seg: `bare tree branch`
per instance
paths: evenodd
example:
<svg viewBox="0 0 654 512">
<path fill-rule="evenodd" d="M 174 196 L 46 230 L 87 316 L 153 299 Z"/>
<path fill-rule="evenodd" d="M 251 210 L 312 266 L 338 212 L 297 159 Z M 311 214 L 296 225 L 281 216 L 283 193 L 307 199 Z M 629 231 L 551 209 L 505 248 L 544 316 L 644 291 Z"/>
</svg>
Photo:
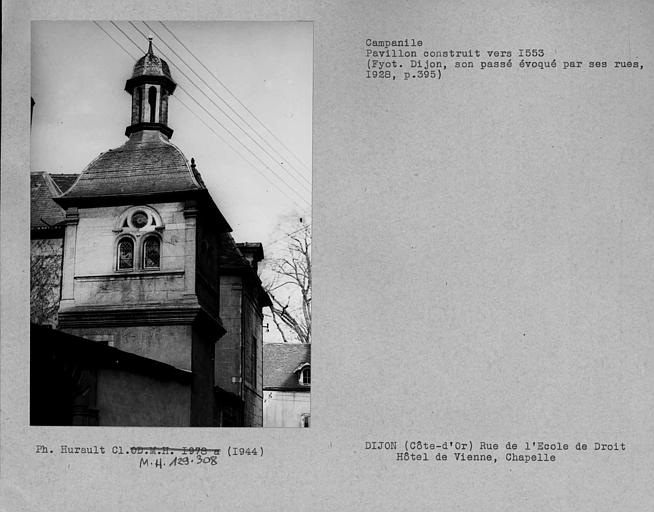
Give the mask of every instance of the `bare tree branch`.
<svg viewBox="0 0 654 512">
<path fill-rule="evenodd" d="M 272 275 L 264 285 L 271 299 L 272 304 L 271 309 L 273 320 L 284 342 L 297 341 L 304 343 L 311 343 L 311 234 L 310 225 L 306 224 L 298 229 L 292 230 L 288 235 L 288 241 L 284 256 L 275 260 L 270 267 Z"/>
<path fill-rule="evenodd" d="M 30 272 L 31 282 L 30 307 L 30 320 L 35 323 L 56 326 L 59 301 L 59 290 L 61 274 L 61 241 L 57 239 L 32 239 Z"/>
</svg>

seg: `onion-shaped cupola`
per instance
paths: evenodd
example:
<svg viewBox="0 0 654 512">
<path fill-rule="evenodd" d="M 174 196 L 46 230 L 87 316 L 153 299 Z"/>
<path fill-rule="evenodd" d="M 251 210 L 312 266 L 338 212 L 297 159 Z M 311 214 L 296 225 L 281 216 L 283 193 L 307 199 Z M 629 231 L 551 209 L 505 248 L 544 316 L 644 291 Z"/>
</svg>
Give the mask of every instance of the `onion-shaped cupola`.
<svg viewBox="0 0 654 512">
<path fill-rule="evenodd" d="M 149 44 L 147 53 L 137 61 L 134 67 L 132 77 L 126 81 L 125 90 L 132 95 L 132 106 L 131 125 L 127 127 L 125 134 L 129 136 L 134 133 L 146 130 L 157 130 L 169 138 L 172 136 L 173 130 L 168 127 L 168 97 L 174 92 L 176 85 L 171 76 L 168 64 L 153 53 L 152 36 L 148 36 Z"/>
</svg>

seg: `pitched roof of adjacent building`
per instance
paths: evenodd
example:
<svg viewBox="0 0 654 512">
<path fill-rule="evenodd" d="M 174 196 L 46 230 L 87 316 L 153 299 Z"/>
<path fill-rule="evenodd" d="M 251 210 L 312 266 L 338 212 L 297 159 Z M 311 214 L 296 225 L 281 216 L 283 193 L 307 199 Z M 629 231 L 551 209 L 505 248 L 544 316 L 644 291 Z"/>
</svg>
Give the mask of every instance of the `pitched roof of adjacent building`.
<svg viewBox="0 0 654 512">
<path fill-rule="evenodd" d="M 308 391 L 310 387 L 306 385 L 300 385 L 296 371 L 302 368 L 305 363 L 311 364 L 311 344 L 297 343 L 265 343 L 263 346 L 263 389 L 293 390 L 301 390 Z"/>
<path fill-rule="evenodd" d="M 32 172 L 30 177 L 31 185 L 31 230 L 38 230 L 52 229 L 64 220 L 65 216 L 64 210 L 51 199 L 61 194 L 61 189 L 47 172 Z"/>
<path fill-rule="evenodd" d="M 48 174 L 56 184 L 62 193 L 66 192 L 72 185 L 79 176 L 79 174 Z"/>
<path fill-rule="evenodd" d="M 176 192 L 207 190 L 196 170 L 189 164 L 181 151 L 160 132 L 152 130 L 133 133 L 125 144 L 117 148 L 109 150 L 101 154 L 87 166 L 73 185 L 61 196 L 62 202 L 82 198 L 140 196 Z"/>
<path fill-rule="evenodd" d="M 220 266 L 225 269 L 228 268 L 250 268 L 251 265 L 239 250 L 236 242 L 230 233 L 221 233 L 219 236 L 219 254 Z"/>
<path fill-rule="evenodd" d="M 244 256 L 246 259 L 252 263 L 257 263 L 264 259 L 263 245 L 259 242 L 241 242 L 236 244 L 239 250 Z"/>
<path fill-rule="evenodd" d="M 264 288 L 258 275 L 257 268 L 257 262 L 250 262 L 247 257 L 243 254 L 243 245 L 256 246 L 260 247 L 261 258 L 263 255 L 263 250 L 260 243 L 248 243 L 246 244 L 236 243 L 233 237 L 230 233 L 220 233 L 218 239 L 219 243 L 218 254 L 220 271 L 222 275 L 248 275 L 253 279 L 261 293 L 259 295 L 262 307 L 267 307 L 271 306 L 270 298 Z"/>
<path fill-rule="evenodd" d="M 149 358 L 125 351 L 58 330 L 35 324 L 30 324 L 30 339 L 33 358 L 38 357 L 44 360 L 54 355 L 65 362 L 80 361 L 92 367 L 100 367 L 117 369 L 133 373 L 142 374 L 166 380 L 174 380 L 186 383 L 192 379 L 192 372 Z"/>
</svg>

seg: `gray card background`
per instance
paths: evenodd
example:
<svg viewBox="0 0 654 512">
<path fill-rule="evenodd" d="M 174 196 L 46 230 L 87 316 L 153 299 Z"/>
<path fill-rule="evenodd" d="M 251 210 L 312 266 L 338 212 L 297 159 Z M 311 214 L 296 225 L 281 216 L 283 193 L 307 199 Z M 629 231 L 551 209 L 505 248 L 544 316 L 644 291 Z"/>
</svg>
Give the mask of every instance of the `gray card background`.
<svg viewBox="0 0 654 512">
<path fill-rule="evenodd" d="M 3 4 L 2 121 L 2 470 L 5 510 L 325 510 L 650 511 L 654 506 L 652 486 L 654 447 L 652 384 L 654 162 L 652 156 L 654 9 L 650 2 L 471 1 L 409 2 L 118 2 L 112 3 L 59 1 L 7 2 Z M 314 374 L 311 429 L 77 429 L 28 427 L 28 280 L 30 19 L 309 20 L 314 22 Z M 494 49 L 545 48 L 556 59 L 639 60 L 643 71 L 526 73 L 493 71 L 450 74 L 440 82 L 389 82 L 364 79 L 364 42 L 369 37 L 380 39 L 416 37 L 433 49 L 466 48 Z M 558 463 L 535 465 L 411 464 L 362 449 L 367 439 L 509 441 L 626 442 L 624 453 L 566 453 Z M 33 453 L 35 444 L 262 445 L 268 450 L 261 460 L 230 461 L 216 469 L 146 472 L 114 458 L 41 458 Z"/>
</svg>

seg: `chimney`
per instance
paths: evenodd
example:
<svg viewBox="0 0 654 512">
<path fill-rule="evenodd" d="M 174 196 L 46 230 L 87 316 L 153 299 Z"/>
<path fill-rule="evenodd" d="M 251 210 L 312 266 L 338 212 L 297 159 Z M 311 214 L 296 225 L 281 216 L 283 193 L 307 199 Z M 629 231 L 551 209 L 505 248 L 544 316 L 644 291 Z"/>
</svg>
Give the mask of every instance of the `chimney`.
<svg viewBox="0 0 654 512">
<path fill-rule="evenodd" d="M 257 242 L 247 242 L 243 243 L 237 243 L 237 247 L 242 254 L 248 261 L 255 271 L 257 271 L 258 264 L 264 257 L 263 248 L 261 243 Z"/>
</svg>

